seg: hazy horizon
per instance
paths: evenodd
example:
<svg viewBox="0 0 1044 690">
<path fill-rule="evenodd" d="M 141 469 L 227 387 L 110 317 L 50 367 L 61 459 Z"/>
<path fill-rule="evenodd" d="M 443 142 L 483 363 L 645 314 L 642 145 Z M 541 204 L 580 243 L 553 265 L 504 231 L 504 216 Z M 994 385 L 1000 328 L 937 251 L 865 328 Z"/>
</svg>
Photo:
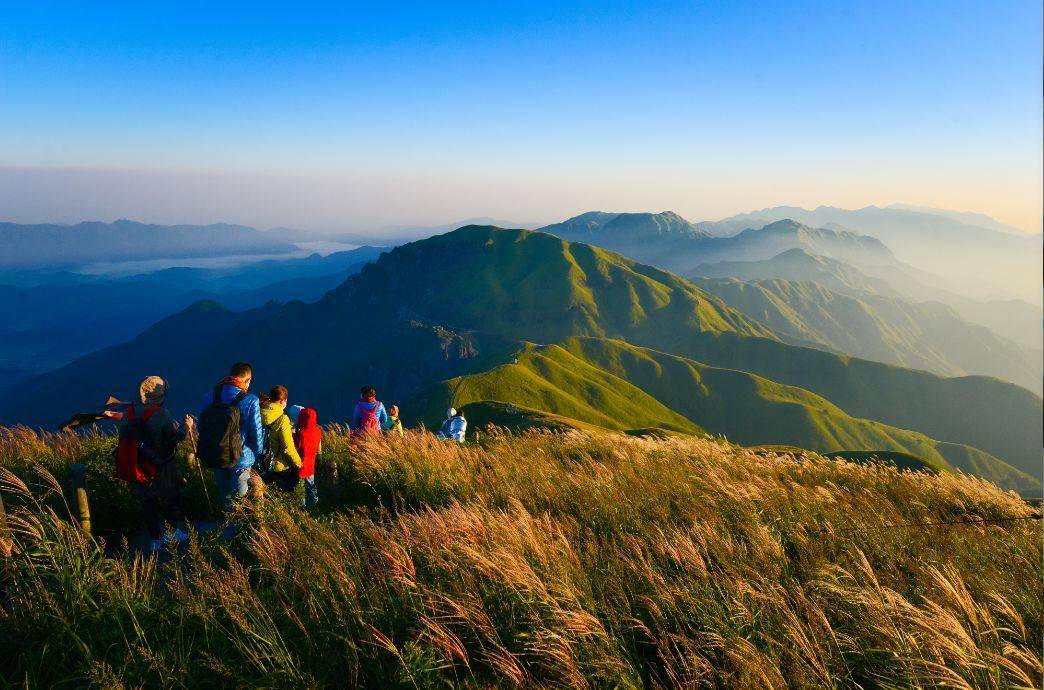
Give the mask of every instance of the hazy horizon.
<svg viewBox="0 0 1044 690">
<path fill-rule="evenodd" d="M 346 189 L 327 179 L 248 175 L 226 177 L 212 173 L 173 172 L 169 171 L 10 169 L 0 168 L 0 209 L 5 210 L 0 222 L 73 225 L 82 222 L 113 222 L 121 219 L 160 225 L 206 225 L 224 223 L 249 226 L 261 229 L 289 228 L 326 233 L 368 234 L 380 239 L 410 229 L 439 227 L 480 218 L 510 221 L 520 227 L 540 227 L 592 210 L 615 212 L 675 212 L 693 222 L 713 221 L 776 206 L 793 206 L 811 210 L 823 206 L 854 210 L 869 207 L 905 206 L 970 213 L 982 213 L 1026 234 L 1039 234 L 1042 228 L 1025 229 L 976 208 L 947 207 L 930 203 L 915 203 L 906 198 L 864 200 L 852 199 L 846 204 L 809 199 L 801 203 L 786 198 L 770 204 L 753 200 L 745 205 L 724 206 L 720 203 L 664 203 L 657 207 L 620 206 L 620 195 L 596 194 L 604 203 L 580 207 L 564 198 L 557 215 L 533 217 L 526 206 L 507 202 L 487 213 L 470 213 L 462 207 L 455 215 L 434 194 L 415 196 L 433 202 L 431 214 L 415 213 L 406 217 L 389 214 L 387 206 L 374 205 L 373 187 L 365 184 L 353 190 L 357 198 L 343 217 L 338 210 L 316 224 L 293 219 L 309 215 L 298 211 L 310 206 L 302 197 L 336 194 L 343 200 Z M 173 183 L 207 198 L 205 202 L 186 209 L 184 196 L 169 194 Z M 29 191 L 38 184 L 46 184 L 54 195 L 28 204 Z M 227 198 L 229 190 L 245 197 L 257 195 L 249 210 L 236 209 L 237 197 Z M 265 192 L 280 187 L 292 200 L 279 200 L 279 195 Z M 36 176 L 47 176 L 47 180 L 32 179 Z M 476 204 L 488 211 L 489 205 Z"/>
<path fill-rule="evenodd" d="M 166 9 L 130 4 L 37 3 L 8 8 L 0 35 L 0 217 L 16 222 L 59 222 L 126 217 L 157 223 L 231 222 L 260 227 L 288 226 L 321 231 L 371 232 L 482 215 L 547 223 L 590 209 L 675 211 L 693 220 L 711 220 L 772 205 L 860 207 L 897 202 L 979 212 L 1033 234 L 1041 231 L 1041 4 L 964 2 L 949 5 L 896 3 L 841 7 L 827 3 L 700 6 L 686 2 L 636 8 L 625 2 L 566 8 L 543 3 L 365 8 L 302 3 L 291 11 L 267 5 L 181 5 Z"/>
</svg>

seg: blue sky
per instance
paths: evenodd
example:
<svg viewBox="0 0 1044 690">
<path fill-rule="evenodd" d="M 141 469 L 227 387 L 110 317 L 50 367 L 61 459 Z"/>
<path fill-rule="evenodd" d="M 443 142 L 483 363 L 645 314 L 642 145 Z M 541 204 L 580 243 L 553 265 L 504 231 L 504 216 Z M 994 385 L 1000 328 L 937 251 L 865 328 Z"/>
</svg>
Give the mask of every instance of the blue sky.
<svg viewBox="0 0 1044 690">
<path fill-rule="evenodd" d="M 550 3 L 399 4 L 382 8 L 330 3 L 145 3 L 11 3 L 0 23 L 0 181 L 0 216 L 20 221 L 129 216 L 158 221 L 225 220 L 267 225 L 355 229 L 402 223 L 438 223 L 481 214 L 541 222 L 595 207 L 617 210 L 676 210 L 697 220 L 779 203 L 857 206 L 902 201 L 982 211 L 1037 232 L 1041 213 L 1041 6 L 1039 2 L 955 2 L 937 3 Z"/>
</svg>

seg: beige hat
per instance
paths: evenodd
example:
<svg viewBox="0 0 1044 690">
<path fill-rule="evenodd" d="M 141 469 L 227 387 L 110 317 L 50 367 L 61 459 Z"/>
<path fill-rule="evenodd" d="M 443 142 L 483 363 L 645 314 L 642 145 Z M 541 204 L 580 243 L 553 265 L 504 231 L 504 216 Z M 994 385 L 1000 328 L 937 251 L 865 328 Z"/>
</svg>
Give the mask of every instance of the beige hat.
<svg viewBox="0 0 1044 690">
<path fill-rule="evenodd" d="M 142 380 L 139 386 L 139 398 L 142 404 L 149 405 L 159 405 L 163 404 L 167 390 L 167 384 L 160 376 L 152 375 Z"/>
</svg>

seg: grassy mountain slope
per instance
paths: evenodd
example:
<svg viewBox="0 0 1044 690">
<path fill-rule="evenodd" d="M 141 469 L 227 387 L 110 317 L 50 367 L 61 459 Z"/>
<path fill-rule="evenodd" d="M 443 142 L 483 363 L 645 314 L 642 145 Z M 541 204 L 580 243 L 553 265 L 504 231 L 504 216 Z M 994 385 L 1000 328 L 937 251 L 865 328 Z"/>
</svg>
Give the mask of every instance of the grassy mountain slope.
<svg viewBox="0 0 1044 690">
<path fill-rule="evenodd" d="M 484 372 L 469 375 L 439 383 L 425 397 L 425 402 L 416 405 L 429 425 L 437 424 L 446 408 L 452 405 L 459 407 L 483 401 L 498 401 L 578 420 L 607 429 L 622 430 L 656 427 L 690 433 L 702 433 L 701 429 L 696 423 L 668 407 L 635 385 L 565 351 L 557 345 L 544 346 L 527 343 L 517 357 L 517 363 L 507 363 Z"/>
<path fill-rule="evenodd" d="M 769 259 L 758 261 L 727 261 L 700 265 L 690 273 L 692 278 L 734 278 L 746 281 L 783 279 L 794 281 L 810 281 L 841 294 L 860 296 L 868 293 L 897 296 L 901 294 L 886 281 L 871 277 L 849 264 L 839 260 L 813 254 L 802 248 L 796 248 L 781 253 Z"/>
<path fill-rule="evenodd" d="M 585 338 L 571 338 L 561 347 L 580 360 L 626 380 L 702 426 L 707 432 L 719 434 L 744 445 L 787 444 L 822 452 L 867 449 L 904 451 L 941 465 L 989 477 L 1008 487 L 1039 491 L 1040 482 L 983 451 L 964 445 L 939 442 L 922 434 L 851 416 L 821 397 L 800 388 L 781 384 L 744 372 L 713 367 L 679 357 L 614 341 Z"/>
<path fill-rule="evenodd" d="M 1042 385 L 1041 363 L 1029 350 L 995 334 L 987 328 L 968 323 L 946 305 L 932 302 L 915 304 L 901 299 L 871 295 L 859 297 L 838 294 L 815 283 L 784 280 L 763 280 L 747 282 L 731 279 L 694 279 L 694 283 L 786 338 L 801 343 L 816 343 L 839 352 L 907 367 L 927 370 L 945 376 L 976 374 L 995 376 L 1040 393 Z"/>
<path fill-rule="evenodd" d="M 943 378 L 933 374 L 836 354 L 812 348 L 797 347 L 761 338 L 744 338 L 721 334 L 697 334 L 668 351 L 711 365 L 751 372 L 780 383 L 798 386 L 826 398 L 852 416 L 876 420 L 896 427 L 918 431 L 936 439 L 974 446 L 1002 459 L 1018 469 L 1039 478 L 1042 472 L 1040 456 L 1044 436 L 1040 422 L 1043 412 L 1041 398 L 1028 390 L 993 378 L 977 376 Z"/>
<path fill-rule="evenodd" d="M 970 688 L 994 690 L 1037 686 L 1042 668 L 1041 522 L 1024 502 L 979 480 L 947 474 L 912 473 L 810 456 L 760 455 L 704 438 L 632 438 L 618 433 L 505 435 L 460 447 L 418 432 L 354 443 L 339 430 L 328 429 L 318 473 L 320 508 L 304 511 L 296 497 L 269 493 L 261 510 L 240 510 L 228 519 L 235 529 L 198 534 L 188 548 L 147 559 L 119 547 L 141 531 L 136 500 L 111 471 L 112 437 L 39 436 L 0 428 L 0 465 L 10 472 L 1 487 L 10 525 L 0 598 L 0 686 L 31 688 L 99 687 L 629 688 Z M 62 494 L 39 479 L 39 466 L 62 478 L 73 461 L 88 468 L 96 538 L 68 521 Z M 190 517 L 225 522 L 210 475 L 189 471 L 184 492 Z M 974 524 L 932 527 L 958 519 Z"/>
<path fill-rule="evenodd" d="M 102 351 L 20 385 L 15 396 L 0 396 L 0 420 L 53 425 L 75 409 L 91 409 L 111 391 L 134 391 L 136 379 L 150 372 L 170 378 L 172 404 L 195 410 L 196 401 L 232 361 L 249 360 L 256 366 L 258 386 L 285 383 L 299 400 L 320 406 L 331 419 L 349 415 L 361 384 L 375 384 L 389 400 L 406 399 L 436 381 L 467 371 L 476 357 L 522 339 L 552 341 L 573 335 L 679 340 L 702 330 L 729 330 L 772 338 L 770 331 L 678 277 L 588 245 L 573 245 L 543 233 L 471 226 L 390 251 L 313 304 L 295 302 L 267 310 L 263 320 L 242 322 L 230 315 L 216 328 L 190 309 L 159 324 L 131 342 Z"/>
<path fill-rule="evenodd" d="M 824 399 L 799 388 L 782 385 L 751 374 L 706 366 L 683 358 L 602 338 L 571 338 L 557 345 L 525 344 L 512 363 L 440 383 L 413 407 L 424 411 L 427 424 L 437 424 L 446 406 L 464 407 L 491 401 L 542 411 L 610 429 L 621 430 L 655 427 L 691 433 L 704 430 L 744 445 L 785 444 L 821 452 L 868 449 L 905 452 L 924 459 L 934 466 L 972 471 L 1005 487 L 1039 494 L 1040 482 L 979 449 L 938 442 L 921 434 L 850 416 Z"/>
<path fill-rule="evenodd" d="M 823 455 L 832 459 L 841 459 L 852 462 L 865 464 L 869 463 L 888 464 L 898 469 L 922 472 L 938 473 L 944 469 L 938 464 L 907 453 L 880 451 L 837 451 Z"/>
<path fill-rule="evenodd" d="M 736 278 L 742 280 L 771 280 L 778 279 L 814 282 L 834 292 L 859 298 L 874 295 L 903 298 L 914 303 L 939 302 L 953 308 L 965 321 L 989 328 L 997 334 L 1031 350 L 1036 361 L 1036 351 L 1042 349 L 1042 313 L 1040 308 L 1021 300 L 976 300 L 958 294 L 950 281 L 903 264 L 883 264 L 867 267 L 865 272 L 843 261 L 811 254 L 803 249 L 793 249 L 763 261 L 733 261 L 704 264 L 691 271 L 691 278 Z"/>
<path fill-rule="evenodd" d="M 771 331 L 679 277 L 591 245 L 571 243 L 541 232 L 472 226 L 395 249 L 364 269 L 358 280 L 350 280 L 322 301 L 332 305 L 385 298 L 389 309 L 454 329 L 473 329 L 514 340 L 553 341 L 570 334 L 628 338 L 632 337 L 683 338 L 694 332 L 709 330 L 773 337 Z"/>
<path fill-rule="evenodd" d="M 385 400 L 406 400 L 438 381 L 490 369 L 480 360 L 520 340 L 554 343 L 575 336 L 614 338 L 724 368 L 750 371 L 780 383 L 802 387 L 831 401 L 849 414 L 920 432 L 938 440 L 972 445 L 1023 469 L 1039 473 L 1041 402 L 1029 392 L 991 379 L 971 379 L 965 389 L 932 375 L 786 344 L 775 340 L 770 330 L 679 277 L 588 245 L 568 243 L 543 233 L 470 226 L 445 235 L 395 248 L 313 304 L 293 302 L 241 321 L 231 316 L 218 317 L 216 326 L 199 320 L 191 310 L 160 324 L 128 344 L 104 350 L 50 374 L 30 380 L 0 399 L 0 420 L 54 423 L 74 411 L 93 408 L 110 392 L 134 391 L 139 377 L 155 372 L 170 379 L 172 407 L 196 411 L 200 395 L 225 373 L 230 362 L 246 359 L 255 365 L 257 388 L 286 384 L 294 400 L 318 406 L 325 420 L 342 420 L 351 412 L 360 384 L 375 384 Z"/>
<path fill-rule="evenodd" d="M 955 303 L 949 302 L 966 320 L 988 327 L 995 332 L 1024 346 L 1039 354 L 1044 345 L 1044 312 L 1041 307 L 1022 300 L 990 300 L 983 302 L 971 300 L 965 300 Z"/>
</svg>

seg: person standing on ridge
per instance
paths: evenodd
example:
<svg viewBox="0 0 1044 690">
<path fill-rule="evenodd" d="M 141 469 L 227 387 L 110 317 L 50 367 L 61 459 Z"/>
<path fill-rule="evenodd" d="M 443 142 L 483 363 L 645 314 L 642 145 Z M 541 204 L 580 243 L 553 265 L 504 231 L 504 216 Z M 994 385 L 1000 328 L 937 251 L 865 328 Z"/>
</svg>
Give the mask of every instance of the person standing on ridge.
<svg viewBox="0 0 1044 690">
<path fill-rule="evenodd" d="M 388 424 L 388 416 L 383 403 L 377 400 L 376 390 L 371 386 L 364 386 L 361 390 L 361 398 L 356 404 L 351 425 L 352 435 L 357 436 L 368 434 L 380 433 Z"/>
<path fill-rule="evenodd" d="M 144 408 L 138 412 L 132 403 L 122 412 L 107 412 L 106 416 L 120 420 L 120 439 L 129 438 L 136 446 L 134 454 L 138 470 L 147 470 L 134 477 L 120 477 L 130 482 L 132 492 L 141 502 L 147 530 L 151 538 L 150 552 L 159 552 L 164 542 L 163 523 L 167 523 L 171 530 L 166 537 L 166 541 L 180 542 L 188 539 L 188 535 L 178 526 L 183 516 L 181 493 L 182 478 L 175 456 L 176 448 L 186 437 L 194 425 L 192 417 L 185 415 L 183 425 L 179 426 L 164 406 L 167 385 L 163 378 L 153 375 L 142 380 L 139 386 L 139 401 Z M 117 461 L 123 447 L 122 442 L 117 451 Z"/>
<path fill-rule="evenodd" d="M 292 491 L 298 482 L 302 460 L 295 446 L 291 418 L 286 412 L 288 401 L 288 389 L 276 384 L 264 398 L 261 407 L 261 419 L 264 429 L 268 463 L 266 479 L 272 482 L 280 489 L 287 492 Z"/>
<path fill-rule="evenodd" d="M 232 366 L 229 374 L 204 396 L 198 427 L 197 455 L 203 464 L 214 469 L 216 483 L 225 509 L 230 509 L 235 501 L 247 496 L 253 466 L 263 451 L 263 433 L 259 398 L 248 393 L 252 380 L 252 366 L 245 362 L 237 362 Z"/>
<path fill-rule="evenodd" d="M 294 436 L 294 444 L 302 462 L 299 473 L 300 479 L 304 486 L 304 495 L 303 504 L 305 508 L 315 507 L 318 503 L 318 494 L 315 479 L 315 469 L 316 457 L 321 451 L 321 445 L 322 431 L 317 422 L 317 411 L 311 408 L 306 407 L 300 410 Z"/>
</svg>

